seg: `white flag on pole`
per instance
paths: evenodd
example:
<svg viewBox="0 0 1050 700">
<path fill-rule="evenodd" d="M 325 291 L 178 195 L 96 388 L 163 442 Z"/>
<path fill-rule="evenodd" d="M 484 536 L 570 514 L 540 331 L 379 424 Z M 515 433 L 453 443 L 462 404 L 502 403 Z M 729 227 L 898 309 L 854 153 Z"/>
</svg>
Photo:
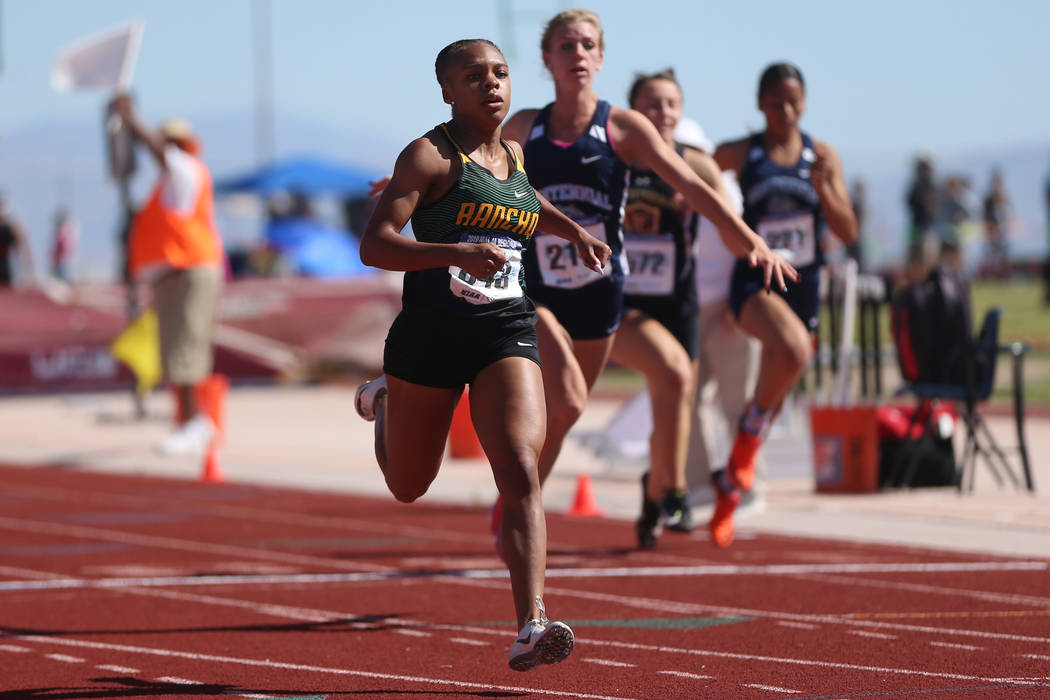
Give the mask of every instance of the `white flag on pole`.
<svg viewBox="0 0 1050 700">
<path fill-rule="evenodd" d="M 114 89 L 125 90 L 130 87 L 144 25 L 140 20 L 129 24 L 76 42 L 60 52 L 55 61 L 51 76 L 52 88 L 62 92 L 80 89 Z"/>
</svg>

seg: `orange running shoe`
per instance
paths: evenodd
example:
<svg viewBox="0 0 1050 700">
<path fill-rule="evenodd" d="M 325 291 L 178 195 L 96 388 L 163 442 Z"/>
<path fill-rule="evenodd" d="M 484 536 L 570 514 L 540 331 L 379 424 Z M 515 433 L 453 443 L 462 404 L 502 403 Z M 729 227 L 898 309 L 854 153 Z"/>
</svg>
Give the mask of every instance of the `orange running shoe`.
<svg viewBox="0 0 1050 700">
<path fill-rule="evenodd" d="M 753 484 L 755 476 L 755 460 L 762 441 L 761 436 L 754 435 L 744 430 L 740 429 L 737 434 L 729 460 L 728 467 L 729 480 L 738 488 L 744 491 L 749 491 Z"/>
<path fill-rule="evenodd" d="M 723 548 L 729 547 L 734 539 L 734 531 L 733 514 L 740 502 L 741 498 L 740 492 L 734 489 L 728 493 L 724 493 L 715 487 L 716 504 L 709 527 L 711 541 L 716 547 Z"/>
</svg>

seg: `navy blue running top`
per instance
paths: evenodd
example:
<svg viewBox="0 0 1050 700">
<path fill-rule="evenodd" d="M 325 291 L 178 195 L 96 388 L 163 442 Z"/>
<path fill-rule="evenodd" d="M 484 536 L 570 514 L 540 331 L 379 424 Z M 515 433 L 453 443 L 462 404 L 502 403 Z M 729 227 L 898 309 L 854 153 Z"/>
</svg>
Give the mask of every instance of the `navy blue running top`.
<svg viewBox="0 0 1050 700">
<path fill-rule="evenodd" d="M 536 117 L 524 149 L 530 183 L 557 208 L 593 235 L 608 244 L 611 250 L 611 270 L 605 271 L 615 279 L 622 280 L 627 266 L 624 253 L 622 225 L 629 170 L 613 148 L 608 135 L 607 124 L 611 108 L 608 102 L 599 101 L 586 132 L 575 143 L 567 144 L 553 141 L 547 132 L 553 103 L 543 108 Z M 531 292 L 542 287 L 573 289 L 593 283 L 602 277 L 579 261 L 574 245 L 558 237 L 537 231 L 532 245 L 524 252 L 527 287 Z"/>
<path fill-rule="evenodd" d="M 745 165 L 738 179 L 743 196 L 744 205 L 743 220 L 755 231 L 764 238 L 768 246 L 801 272 L 822 266 L 825 261 L 821 244 L 826 226 L 818 195 L 810 179 L 810 170 L 816 157 L 813 141 L 806 133 L 802 133 L 803 146 L 799 160 L 793 166 L 783 167 L 770 160 L 764 145 L 763 132 L 751 136 Z"/>
</svg>

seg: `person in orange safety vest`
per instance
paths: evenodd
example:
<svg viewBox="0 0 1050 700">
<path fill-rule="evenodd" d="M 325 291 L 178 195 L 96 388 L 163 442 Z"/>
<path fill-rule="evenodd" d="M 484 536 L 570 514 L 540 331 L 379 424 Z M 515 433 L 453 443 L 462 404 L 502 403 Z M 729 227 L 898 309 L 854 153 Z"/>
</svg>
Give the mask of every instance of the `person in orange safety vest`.
<svg viewBox="0 0 1050 700">
<path fill-rule="evenodd" d="M 214 439 L 217 427 L 198 405 L 195 388 L 212 373 L 212 336 L 222 277 L 223 249 L 214 219 L 212 178 L 207 168 L 198 156 L 200 143 L 190 124 L 182 119 L 165 119 L 155 131 L 144 124 L 135 111 L 129 95 L 115 96 L 113 110 L 122 118 L 139 144 L 145 145 L 161 170 L 152 191 L 132 223 L 129 245 L 129 267 L 134 280 L 151 284 L 158 323 L 162 365 L 166 379 L 176 387 L 183 423 L 157 446 L 161 452 L 172 454 L 204 451 Z"/>
</svg>

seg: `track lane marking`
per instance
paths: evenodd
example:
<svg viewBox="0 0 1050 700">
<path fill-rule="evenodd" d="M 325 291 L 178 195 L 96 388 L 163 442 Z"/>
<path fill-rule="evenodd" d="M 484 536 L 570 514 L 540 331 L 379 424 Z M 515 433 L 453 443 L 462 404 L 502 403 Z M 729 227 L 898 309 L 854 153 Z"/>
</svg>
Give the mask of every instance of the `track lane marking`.
<svg viewBox="0 0 1050 700">
<path fill-rule="evenodd" d="M 461 637 L 451 637 L 448 641 L 459 644 L 475 646 L 491 646 L 490 642 L 467 638 Z"/>
<path fill-rule="evenodd" d="M 889 581 L 874 579 L 866 579 L 852 576 L 814 575 L 799 576 L 812 581 L 838 583 L 853 587 L 862 586 L 900 590 L 931 594 L 963 597 L 992 602 L 1016 605 L 1030 605 L 1035 607 L 1050 608 L 1050 598 L 1041 596 L 1031 596 L 1021 594 L 974 590 L 899 581 Z"/>
<path fill-rule="evenodd" d="M 847 630 L 847 634 L 851 634 L 864 637 L 890 640 L 897 639 L 897 635 L 892 635 L 881 633 L 862 630 Z"/>
<path fill-rule="evenodd" d="M 820 627 L 817 625 L 785 620 L 778 620 L 776 624 L 784 627 L 809 630 L 814 630 Z"/>
<path fill-rule="evenodd" d="M 928 642 L 930 646 L 971 651 L 976 651 L 983 650 L 984 647 L 962 644 L 934 641 Z"/>
<path fill-rule="evenodd" d="M 638 666 L 632 663 L 622 662 L 606 659 L 590 657 L 581 659 L 582 662 L 611 667 L 628 668 L 634 668 Z"/>
<path fill-rule="evenodd" d="M 60 662 L 73 664 L 74 663 L 83 663 L 86 659 L 63 654 L 51 653 L 53 654 L 45 654 L 44 657 Z"/>
<path fill-rule="evenodd" d="M 385 566 L 380 570 L 333 573 L 218 575 L 83 578 L 25 581 L 0 581 L 0 591 L 13 591 L 58 588 L 143 586 L 215 585 L 302 583 L 337 583 L 416 579 L 508 579 L 507 569 L 464 569 L 437 571 L 407 572 Z M 1013 562 L 902 563 L 890 564 L 816 565 L 736 565 L 673 567 L 618 567 L 603 569 L 547 569 L 546 578 L 606 578 L 672 576 L 778 575 L 806 570 L 815 572 L 837 570 L 895 573 L 911 572 L 1044 571 L 1050 569 L 1049 561 L 1018 561 Z M 337 560 L 309 558 L 326 565 Z M 263 559 L 267 553 L 248 550 Z M 182 544 L 201 545 L 190 541 L 174 541 Z M 0 517 L 0 528 L 8 519 Z M 144 536 L 148 539 L 171 540 Z"/>
<path fill-rule="evenodd" d="M 600 646 L 604 646 L 691 655 L 709 655 L 719 657 L 834 668 L 872 671 L 878 673 L 891 673 L 972 680 L 996 680 L 973 676 L 902 669 L 897 669 L 803 659 L 797 659 L 690 649 L 684 649 L 662 646 L 641 645 L 610 640 L 582 639 L 578 638 L 578 642 Z M 504 636 L 505 632 L 492 629 L 455 625 L 420 623 L 412 623 L 406 620 L 387 620 L 384 624 L 414 624 L 425 625 L 429 629 L 455 631 L 468 631 L 475 634 Z M 603 599 L 616 598 L 618 602 L 636 603 L 642 599 L 633 597 L 611 596 L 581 591 L 563 590 L 558 593 L 593 599 Z M 396 631 L 405 634 L 411 634 L 417 630 L 405 629 Z M 63 640 L 43 639 L 44 642 L 63 643 Z M 1033 658 L 1050 658 L 1037 655 L 1027 655 Z M 854 623 L 848 620 L 840 622 L 847 624 Z M 672 603 L 677 607 L 682 607 L 680 603 Z M 480 581 L 475 584 L 489 583 Z M 8 637 L 17 638 L 17 634 Z M 1038 640 L 1046 643 L 1050 640 Z M 337 614 L 346 617 L 345 613 Z M 695 608 L 701 606 L 690 605 Z M 662 601 L 649 601 L 658 603 Z"/>
<path fill-rule="evenodd" d="M 139 669 L 123 666 L 111 664 L 98 664 L 94 668 L 101 670 L 132 675 L 142 672 Z"/>
<path fill-rule="evenodd" d="M 589 700 L 644 700 L 639 698 L 560 691 L 530 687 L 509 686 L 375 672 L 266 660 L 147 647 L 65 638 L 42 637 L 34 635 L 12 635 L 13 638 L 35 643 L 107 650 L 135 654 L 232 664 L 256 667 L 400 681 L 420 684 L 467 688 L 574 698 L 585 698 Z"/>
<path fill-rule="evenodd" d="M 714 680 L 714 676 L 705 675 L 673 670 L 661 670 L 657 673 L 674 676 L 699 680 Z"/>
<path fill-rule="evenodd" d="M 32 651 L 31 649 L 24 647 L 16 645 L 10 644 L 0 644 L 0 650 L 15 653 L 26 653 Z"/>
<path fill-rule="evenodd" d="M 767 685 L 759 684 L 741 684 L 745 687 L 779 693 L 798 694 L 802 694 L 802 691 Z"/>
<path fill-rule="evenodd" d="M 157 682 L 181 685 L 204 685 L 206 684 L 200 681 L 170 676 L 163 676 L 153 679 Z"/>
<path fill-rule="evenodd" d="M 0 517 L 0 528 L 15 531 L 40 533 L 137 545 L 156 548 L 198 552 L 213 555 L 224 554 L 268 561 L 276 561 L 304 566 L 323 566 L 327 568 L 377 572 L 394 570 L 393 567 L 359 562 L 353 564 L 334 558 L 315 557 L 230 545 L 134 533 L 97 527 L 56 523 L 26 519 Z"/>
</svg>

